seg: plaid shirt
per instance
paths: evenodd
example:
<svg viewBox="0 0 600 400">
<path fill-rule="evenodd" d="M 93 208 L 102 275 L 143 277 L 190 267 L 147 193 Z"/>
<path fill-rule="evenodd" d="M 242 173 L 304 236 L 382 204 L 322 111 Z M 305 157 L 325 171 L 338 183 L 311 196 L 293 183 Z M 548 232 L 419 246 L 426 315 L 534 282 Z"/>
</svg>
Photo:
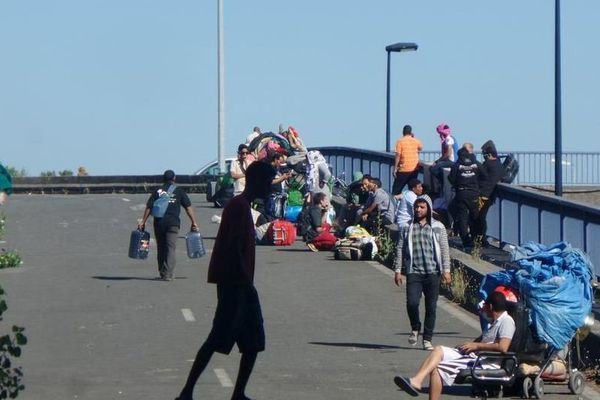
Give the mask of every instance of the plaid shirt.
<svg viewBox="0 0 600 400">
<path fill-rule="evenodd" d="M 412 273 L 425 274 L 436 273 L 436 263 L 434 254 L 433 233 L 432 226 L 428 224 L 422 225 L 418 223 L 413 224 L 412 237 L 412 243 L 413 247 L 412 260 Z"/>
</svg>

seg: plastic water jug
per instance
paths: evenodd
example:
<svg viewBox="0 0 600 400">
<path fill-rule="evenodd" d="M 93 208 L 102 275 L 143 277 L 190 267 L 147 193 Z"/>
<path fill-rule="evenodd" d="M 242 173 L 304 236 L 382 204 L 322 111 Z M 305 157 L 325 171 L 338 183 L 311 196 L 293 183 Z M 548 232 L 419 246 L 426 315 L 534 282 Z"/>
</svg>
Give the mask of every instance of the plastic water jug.
<svg viewBox="0 0 600 400">
<path fill-rule="evenodd" d="M 130 258 L 137 259 L 145 259 L 148 257 L 150 244 L 150 236 L 149 232 L 135 229 L 137 230 L 132 231 L 130 237 L 129 252 L 128 254 Z"/>
<path fill-rule="evenodd" d="M 202 237 L 200 232 L 194 231 L 190 231 L 186 236 L 186 240 L 187 254 L 189 258 L 199 258 L 203 256 L 206 252 L 204 246 Z"/>
</svg>

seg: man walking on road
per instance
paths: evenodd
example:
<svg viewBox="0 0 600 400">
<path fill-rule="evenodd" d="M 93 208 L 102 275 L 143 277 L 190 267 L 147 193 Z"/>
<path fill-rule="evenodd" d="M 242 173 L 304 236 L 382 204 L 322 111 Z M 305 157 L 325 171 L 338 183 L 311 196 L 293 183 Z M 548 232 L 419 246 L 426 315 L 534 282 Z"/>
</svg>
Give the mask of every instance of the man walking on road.
<svg viewBox="0 0 600 400">
<path fill-rule="evenodd" d="M 396 196 L 400 194 L 405 186 L 410 180 L 418 177 L 419 157 L 419 153 L 423 148 L 422 142 L 415 138 L 412 132 L 412 127 L 409 125 L 405 125 L 403 129 L 403 137 L 396 142 L 395 149 L 395 161 L 394 180 L 392 188 L 392 195 Z"/>
<path fill-rule="evenodd" d="M 425 315 L 423 333 L 423 349 L 433 351 L 432 338 L 435 325 L 437 302 L 441 278 L 442 283 L 447 284 L 451 283 L 449 246 L 446 230 L 443 224 L 432 218 L 432 202 L 428 195 L 423 195 L 416 199 L 414 205 L 414 219 L 412 223 L 401 228 L 396 251 L 395 266 L 395 282 L 398 287 L 406 281 L 407 309 L 412 331 L 409 336 L 408 340 L 411 345 L 416 345 L 421 328 L 419 309 L 421 294 L 425 296 Z"/>
<path fill-rule="evenodd" d="M 245 389 L 259 352 L 265 349 L 265 339 L 262 314 L 258 294 L 254 286 L 255 252 L 255 233 L 250 204 L 255 198 L 264 198 L 268 193 L 275 171 L 268 163 L 257 162 L 250 165 L 246 171 L 246 185 L 244 191 L 230 201 L 223 211 L 222 218 L 209 265 L 208 282 L 216 284 L 218 301 L 211 332 L 197 354 L 184 387 L 176 400 L 192 400 L 194 387 L 201 374 L 208 364 L 214 352 L 229 354 L 236 342 L 242 354 L 236 383 L 231 400 L 246 400 Z"/>
<path fill-rule="evenodd" d="M 173 280 L 173 274 L 176 262 L 175 255 L 176 243 L 180 226 L 180 207 L 183 207 L 191 222 L 191 231 L 199 230 L 196 222 L 191 202 L 184 190 L 175 185 L 175 173 L 171 170 L 166 170 L 163 175 L 163 186 L 156 191 L 152 193 L 147 202 L 145 210 L 141 221 L 138 225 L 138 230 L 144 230 L 147 219 L 152 214 L 154 218 L 153 225 L 157 246 L 157 259 L 158 263 L 159 279 L 169 281 Z M 164 200 L 164 206 L 159 208 L 158 204 Z"/>
</svg>

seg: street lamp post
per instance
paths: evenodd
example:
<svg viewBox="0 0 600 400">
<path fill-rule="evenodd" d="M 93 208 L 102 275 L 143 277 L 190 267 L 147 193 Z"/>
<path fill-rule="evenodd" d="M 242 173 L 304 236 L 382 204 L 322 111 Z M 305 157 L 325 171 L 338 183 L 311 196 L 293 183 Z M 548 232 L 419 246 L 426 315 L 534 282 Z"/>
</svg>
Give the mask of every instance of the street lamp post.
<svg viewBox="0 0 600 400">
<path fill-rule="evenodd" d="M 562 182 L 562 130 L 561 107 L 561 59 L 560 24 L 560 0 L 555 0 L 555 161 L 555 196 L 562 196 L 563 191 Z"/>
<path fill-rule="evenodd" d="M 386 108 L 386 152 L 390 152 L 390 66 L 391 52 L 417 51 L 418 45 L 414 43 L 397 43 L 390 45 L 386 46 L 387 58 L 387 85 Z"/>
</svg>

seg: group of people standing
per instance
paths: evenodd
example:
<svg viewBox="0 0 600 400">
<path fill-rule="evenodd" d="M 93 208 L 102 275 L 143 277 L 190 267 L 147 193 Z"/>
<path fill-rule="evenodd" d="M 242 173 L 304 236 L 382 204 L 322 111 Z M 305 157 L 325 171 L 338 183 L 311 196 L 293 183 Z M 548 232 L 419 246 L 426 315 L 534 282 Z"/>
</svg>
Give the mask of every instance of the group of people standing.
<svg viewBox="0 0 600 400">
<path fill-rule="evenodd" d="M 505 172 L 492 139 L 485 142 L 481 148 L 484 160 L 481 164 L 475 156 L 473 144 L 467 142 L 459 148 L 458 141 L 452 134 L 451 128 L 447 124 L 443 123 L 435 127 L 441 142 L 441 155 L 429 168 L 431 179 L 426 191 L 434 198 L 441 196 L 444 183 L 444 169 L 449 168 L 448 182 L 452 185 L 454 198 L 447 208 L 452 218 L 455 231 L 460 235 L 464 248 L 469 251 L 475 244 L 486 246 L 485 238 L 487 229 L 486 217 L 493 200 L 494 191 L 497 183 L 501 180 Z M 400 225 L 410 220 L 410 197 L 414 198 L 414 190 L 423 191 L 422 182 L 416 181 L 420 167 L 419 154 L 423 147 L 421 141 L 414 137 L 411 126 L 406 125 L 403 130 L 403 137 L 396 142 L 395 156 L 394 182 L 391 193 L 402 203 L 402 191 L 408 183 L 409 189 L 407 203 L 403 208 L 402 219 L 394 221 Z"/>
</svg>

